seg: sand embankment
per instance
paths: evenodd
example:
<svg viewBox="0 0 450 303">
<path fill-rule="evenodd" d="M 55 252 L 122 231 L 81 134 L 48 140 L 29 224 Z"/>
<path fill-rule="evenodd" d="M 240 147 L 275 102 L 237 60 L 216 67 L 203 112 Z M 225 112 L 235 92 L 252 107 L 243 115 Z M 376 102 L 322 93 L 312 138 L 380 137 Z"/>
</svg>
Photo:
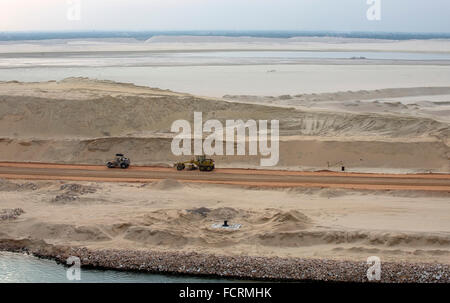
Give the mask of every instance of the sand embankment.
<svg viewBox="0 0 450 303">
<path fill-rule="evenodd" d="M 280 142 L 280 160 L 276 168 L 303 170 L 311 170 L 324 169 L 339 170 L 341 166 L 345 166 L 347 171 L 380 172 L 450 172 L 448 159 L 449 147 L 441 142 L 398 142 L 362 140 L 352 142 L 305 138 L 301 140 L 289 140 Z M 93 139 L 69 139 L 65 140 L 51 139 L 0 139 L 1 161 L 42 162 L 53 163 L 102 164 L 116 153 L 125 151 L 135 165 L 159 165 L 170 166 L 181 159 L 188 160 L 188 156 L 178 157 L 169 153 L 172 139 L 168 138 L 155 138 L 112 137 Z M 217 156 L 213 158 L 217 161 L 219 167 L 259 168 L 261 156 Z"/>
<path fill-rule="evenodd" d="M 256 278 L 338 280 L 364 281 L 367 268 L 366 259 L 370 256 L 379 256 L 382 262 L 384 281 L 447 281 L 450 249 L 448 193 L 430 194 L 402 191 L 349 191 L 341 189 L 245 189 L 223 186 L 183 184 L 173 180 L 164 180 L 149 184 L 102 183 L 86 182 L 38 181 L 29 182 L 0 180 L 1 212 L 12 213 L 14 209 L 22 209 L 14 216 L 0 219 L 0 248 L 11 250 L 25 250 L 47 257 L 56 257 L 63 261 L 66 255 L 81 256 L 85 265 L 191 274 L 194 267 L 198 274 L 213 274 Z M 217 228 L 225 219 L 231 224 L 241 224 L 237 230 Z M 333 267 L 333 279 L 322 270 Z M 215 264 L 230 264 L 228 272 Z M 260 262 L 266 262 L 270 267 L 259 268 Z M 186 263 L 184 269 L 179 261 Z"/>
<path fill-rule="evenodd" d="M 73 78 L 59 82 L 29 83 L 5 82 L 0 84 L 0 145 L 2 149 L 0 161 L 26 161 L 72 163 L 100 164 L 117 152 L 127 153 L 135 164 L 169 164 L 178 159 L 170 151 L 170 142 L 174 134 L 170 132 L 171 123 L 178 119 L 193 121 L 193 111 L 203 111 L 203 119 L 217 119 L 224 124 L 227 119 L 279 120 L 281 141 L 279 168 L 312 169 L 336 168 L 343 165 L 351 170 L 374 171 L 388 170 L 414 172 L 449 172 L 449 149 L 450 128 L 445 120 L 428 116 L 413 115 L 408 112 L 367 112 L 363 110 L 342 111 L 288 107 L 282 104 L 269 104 L 266 99 L 258 100 L 259 104 L 226 101 L 119 83 Z M 342 101 L 351 95 L 352 100 L 391 96 L 412 96 L 448 93 L 448 88 L 418 88 L 375 92 L 360 92 L 317 95 L 317 105 L 326 100 Z M 259 157 L 217 156 L 218 165 L 233 167 L 254 167 L 259 164 Z M 299 97 L 297 104 L 301 107 L 303 101 L 312 97 L 308 95 Z M 288 99 L 295 104 L 296 98 L 278 97 L 282 100 Z"/>
</svg>

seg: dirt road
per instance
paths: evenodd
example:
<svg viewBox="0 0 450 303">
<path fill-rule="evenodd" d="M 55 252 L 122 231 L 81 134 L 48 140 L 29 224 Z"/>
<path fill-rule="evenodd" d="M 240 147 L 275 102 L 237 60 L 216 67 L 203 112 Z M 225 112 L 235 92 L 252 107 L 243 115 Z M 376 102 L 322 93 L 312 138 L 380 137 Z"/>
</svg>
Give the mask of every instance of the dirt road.
<svg viewBox="0 0 450 303">
<path fill-rule="evenodd" d="M 399 190 L 450 191 L 450 174 L 374 174 L 360 173 L 322 172 L 310 172 L 266 170 L 228 169 L 217 169 L 212 172 L 186 171 L 177 172 L 174 168 L 156 167 L 132 167 L 128 169 L 109 169 L 103 166 L 87 165 L 46 164 L 42 163 L 0 163 L 0 178 L 36 180 L 64 180 L 118 182 L 151 182 L 164 179 L 174 179 L 181 182 L 194 183 L 225 184 L 234 185 L 264 187 L 319 187 L 378 190 Z"/>
</svg>

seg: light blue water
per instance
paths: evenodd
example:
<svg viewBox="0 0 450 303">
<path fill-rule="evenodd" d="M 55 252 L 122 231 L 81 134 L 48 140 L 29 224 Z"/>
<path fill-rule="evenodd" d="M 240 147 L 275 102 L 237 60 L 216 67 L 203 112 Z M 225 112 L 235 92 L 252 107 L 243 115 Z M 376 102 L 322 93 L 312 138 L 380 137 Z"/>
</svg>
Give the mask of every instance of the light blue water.
<svg viewBox="0 0 450 303">
<path fill-rule="evenodd" d="M 207 283 L 211 282 L 220 283 L 236 282 L 235 280 L 219 279 L 202 278 L 187 276 L 177 276 L 156 274 L 129 272 L 106 270 L 81 269 L 81 281 L 71 281 L 67 279 L 66 272 L 68 268 L 58 264 L 54 261 L 41 259 L 24 254 L 5 252 L 0 251 L 0 283 L 74 283 L 78 282 L 87 283 L 178 283 Z"/>
<path fill-rule="evenodd" d="M 0 41 L 38 40 L 55 39 L 112 38 L 134 38 L 140 40 L 146 40 L 154 36 L 166 35 L 171 36 L 216 36 L 239 37 L 254 37 L 277 38 L 308 37 L 335 37 L 358 38 L 379 39 L 398 40 L 421 39 L 450 39 L 450 33 L 441 33 L 387 32 L 366 32 L 350 31 L 346 32 L 332 31 L 293 31 L 285 30 L 281 31 L 267 30 L 254 31 L 244 30 L 229 30 L 187 31 L 182 31 L 84 31 L 78 32 L 74 31 L 66 32 L 62 31 L 52 32 L 0 32 Z"/>
</svg>

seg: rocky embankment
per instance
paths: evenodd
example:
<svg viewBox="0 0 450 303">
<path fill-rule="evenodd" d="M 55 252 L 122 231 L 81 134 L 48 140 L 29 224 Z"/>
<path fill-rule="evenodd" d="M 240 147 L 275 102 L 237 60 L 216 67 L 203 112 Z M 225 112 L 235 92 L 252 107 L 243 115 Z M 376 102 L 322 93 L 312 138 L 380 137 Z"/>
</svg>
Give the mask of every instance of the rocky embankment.
<svg viewBox="0 0 450 303">
<path fill-rule="evenodd" d="M 49 245 L 43 241 L 21 240 L 10 240 L 0 239 L 0 250 L 29 253 L 39 257 L 52 259 L 64 264 L 69 256 L 76 256 L 80 258 L 82 267 L 105 269 L 111 269 L 157 273 L 184 274 L 262 280 L 354 282 L 367 282 L 367 271 L 370 265 L 365 262 L 312 259 L 244 256 L 223 256 L 190 252 L 168 252 L 146 251 L 116 250 L 100 250 L 96 251 L 83 248 L 57 246 Z M 382 262 L 381 267 L 381 282 L 408 283 L 450 283 L 450 266 L 443 264 Z"/>
</svg>

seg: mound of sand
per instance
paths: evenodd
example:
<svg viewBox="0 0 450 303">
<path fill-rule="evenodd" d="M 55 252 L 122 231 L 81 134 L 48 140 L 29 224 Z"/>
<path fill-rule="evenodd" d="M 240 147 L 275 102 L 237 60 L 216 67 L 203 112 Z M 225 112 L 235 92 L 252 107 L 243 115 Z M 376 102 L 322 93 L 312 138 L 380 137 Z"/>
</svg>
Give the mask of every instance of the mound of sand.
<svg viewBox="0 0 450 303">
<path fill-rule="evenodd" d="M 239 242 L 245 242 L 247 238 L 254 240 L 258 233 L 265 232 L 297 231 L 311 227 L 311 220 L 301 212 L 295 211 L 281 211 L 274 209 L 267 209 L 262 212 L 228 207 L 216 208 L 199 207 L 185 210 L 165 209 L 154 211 L 144 215 L 139 225 L 123 224 L 115 228 L 116 235 L 130 241 L 142 243 L 148 246 L 181 247 L 195 245 L 205 245 L 224 246 Z M 214 223 L 221 223 L 226 219 L 232 224 L 241 224 L 246 232 L 242 233 L 238 230 L 233 230 L 231 234 L 211 227 Z"/>
<path fill-rule="evenodd" d="M 263 224 L 271 227 L 270 230 L 283 231 L 290 231 L 301 230 L 306 229 L 312 226 L 312 220 L 301 212 L 295 210 L 287 211 L 281 211 L 274 209 L 261 216 L 256 217 L 251 219 L 253 223 L 258 225 Z"/>
<path fill-rule="evenodd" d="M 178 181 L 173 179 L 163 179 L 163 180 L 152 183 L 149 187 L 154 189 L 161 190 L 170 190 L 182 188 L 184 187 L 184 185 Z"/>
<path fill-rule="evenodd" d="M 17 235 L 25 238 L 38 239 L 50 242 L 63 239 L 66 242 L 94 242 L 111 240 L 112 239 L 97 226 L 78 226 L 70 224 L 58 223 L 37 222 L 33 220 L 27 220 L 19 226 L 15 227 Z"/>
<path fill-rule="evenodd" d="M 202 217 L 206 217 L 209 212 L 211 212 L 211 209 L 204 207 L 198 207 L 200 208 L 189 209 L 185 210 L 190 213 L 197 214 L 201 215 Z"/>
<path fill-rule="evenodd" d="M 140 227 L 131 227 L 124 233 L 124 238 L 131 241 L 144 243 L 150 245 L 158 246 L 179 247 L 186 245 L 189 241 L 191 235 L 185 235 L 172 231 L 168 229 L 164 230 L 153 229 L 139 226 Z"/>
<path fill-rule="evenodd" d="M 210 211 L 207 216 L 208 217 L 214 220 L 229 220 L 246 215 L 249 212 L 242 210 L 238 210 L 233 208 L 227 207 L 223 207 L 221 208 L 217 208 Z"/>
<path fill-rule="evenodd" d="M 345 192 L 345 190 L 336 189 L 326 188 L 328 189 L 324 189 L 320 190 L 319 196 L 321 197 L 330 198 L 334 198 L 344 196 L 348 193 Z"/>
</svg>

